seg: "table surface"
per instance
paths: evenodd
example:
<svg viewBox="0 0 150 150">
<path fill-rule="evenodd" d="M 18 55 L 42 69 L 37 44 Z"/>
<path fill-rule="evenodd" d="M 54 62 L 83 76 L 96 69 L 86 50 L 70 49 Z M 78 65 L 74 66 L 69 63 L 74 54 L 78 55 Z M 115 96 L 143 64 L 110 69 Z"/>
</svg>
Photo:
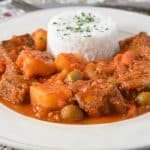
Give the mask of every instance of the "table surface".
<svg viewBox="0 0 150 150">
<path fill-rule="evenodd" d="M 21 0 L 12 0 L 12 4 L 1 5 L 1 1 L 0 4 L 0 22 L 2 22 L 11 18 L 14 17 L 22 15 L 31 11 L 34 11 L 40 9 L 35 6 L 34 6 L 27 4 Z M 150 14 L 150 0 L 149 1 L 149 3 L 144 2 L 140 3 L 134 3 L 130 0 L 104 0 L 104 2 L 102 3 L 93 3 L 92 5 L 99 7 L 111 7 L 115 8 L 128 10 L 133 11 L 144 12 L 142 13 Z M 69 5 L 73 6 L 70 4 L 59 4 L 54 3 L 50 5 L 40 5 L 47 8 L 48 7 L 52 8 L 53 7 L 54 7 L 71 6 Z M 131 1 L 132 2 L 127 2 L 127 1 Z M 84 4 L 87 5 L 91 5 L 89 4 Z M 143 1 L 145 0 L 141 0 Z"/>
<path fill-rule="evenodd" d="M 0 23 L 5 21 L 6 20 L 10 19 L 10 18 L 19 16 L 29 12 L 38 10 L 39 8 L 32 6 L 27 4 L 22 1 L 18 0 L 13 0 L 13 3 L 11 4 L 3 5 L 1 6 L 0 4 Z M 135 11 L 140 13 L 144 13 L 150 15 L 150 5 L 145 4 L 147 3 L 142 3 L 142 5 L 137 4 L 133 3 L 132 4 L 126 3 L 115 3 L 111 1 L 109 1 L 105 0 L 107 1 L 104 3 L 97 4 L 94 6 L 101 7 L 111 7 L 115 8 L 128 10 L 131 11 Z M 0 145 L 0 150 L 17 150 L 13 148 L 12 148 L 2 145 Z M 62 5 L 57 4 L 56 6 L 56 4 L 49 7 L 61 7 Z"/>
</svg>

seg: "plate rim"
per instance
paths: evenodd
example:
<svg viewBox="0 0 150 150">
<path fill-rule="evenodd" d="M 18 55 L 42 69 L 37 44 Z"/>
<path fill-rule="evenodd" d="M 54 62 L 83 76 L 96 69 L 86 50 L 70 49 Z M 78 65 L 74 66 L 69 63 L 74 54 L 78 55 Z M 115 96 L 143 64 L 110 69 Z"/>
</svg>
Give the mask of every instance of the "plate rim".
<svg viewBox="0 0 150 150">
<path fill-rule="evenodd" d="M 42 9 L 37 10 L 28 12 L 24 14 L 20 15 L 22 16 L 17 16 L 4 21 L 5 22 L 1 22 L 0 25 L 5 24 L 12 21 L 17 20 L 25 16 L 26 16 L 38 13 L 39 12 L 41 12 L 53 10 L 58 10 L 70 8 L 91 8 L 102 9 L 118 11 L 128 13 L 137 15 L 145 17 L 150 17 L 149 15 L 143 13 L 132 11 L 122 9 L 116 8 L 104 7 L 90 6 L 64 6 L 60 7 L 57 7 Z"/>
<path fill-rule="evenodd" d="M 80 6 L 76 6 L 74 7 L 68 7 L 54 8 L 42 10 L 40 10 L 33 12 L 28 13 L 22 16 L 18 16 L 20 17 L 13 18 L 7 21 L 0 24 L 0 29 L 1 27 L 1 26 L 7 23 L 8 24 L 13 21 L 18 20 L 21 18 L 25 16 L 29 16 L 33 14 L 44 12 L 51 11 L 49 10 L 54 10 L 58 9 L 57 10 L 69 8 L 93 8 L 100 9 L 104 9 L 108 10 L 107 9 L 115 11 L 113 10 L 117 11 L 116 10 L 121 13 L 121 12 L 125 12 L 133 15 L 134 14 L 138 15 L 142 17 L 146 17 L 145 16 L 150 19 L 150 17 L 146 15 L 135 12 L 133 12 L 117 9 L 112 8 L 108 8 L 102 7 L 104 8 L 94 7 L 88 7 L 90 6 L 86 7 L 84 5 L 84 7 L 82 6 L 78 7 Z M 17 146 L 18 145 L 18 148 L 22 148 L 22 146 L 28 148 L 33 149 L 31 148 L 35 145 L 32 146 L 32 144 L 26 143 L 22 143 L 21 145 L 17 142 L 18 144 L 17 145 L 15 145 L 16 148 Z M 6 140 L 2 140 L 4 143 L 5 145 L 5 143 L 9 145 L 9 139 L 8 141 Z M 49 148 L 47 149 L 52 148 L 53 150 L 56 149 L 58 150 L 58 148 L 47 147 Z M 98 125 L 91 125 L 94 126 L 100 126 Z M 2 138 L 3 137 L 0 137 L 0 142 Z M 10 147 L 12 145 L 11 143 Z M 30 144 L 31 146 L 31 147 L 29 146 Z M 73 125 L 68 125 L 71 126 Z M 150 143 L 149 145 L 148 148 L 150 145 Z M 140 117 L 142 117 L 141 115 Z M 129 121 L 128 119 L 127 121 Z M 84 126 L 86 126 L 85 124 Z M 136 148 L 135 146 L 134 148 Z M 139 146 L 138 148 L 140 148 Z M 141 148 L 143 148 L 142 146 Z M 37 150 L 37 147 L 36 148 Z"/>
</svg>

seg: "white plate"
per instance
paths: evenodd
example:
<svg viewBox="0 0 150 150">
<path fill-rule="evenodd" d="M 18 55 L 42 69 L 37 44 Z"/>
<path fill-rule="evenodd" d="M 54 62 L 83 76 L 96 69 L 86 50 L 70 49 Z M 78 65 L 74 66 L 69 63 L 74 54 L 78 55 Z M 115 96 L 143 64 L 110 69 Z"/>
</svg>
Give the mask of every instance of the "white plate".
<svg viewBox="0 0 150 150">
<path fill-rule="evenodd" d="M 46 122 L 33 119 L 27 117 L 17 113 L 0 104 L 0 143 L 6 144 L 12 146 L 19 148 L 41 150 L 51 149 L 52 150 L 78 150 L 83 149 L 87 150 L 112 149 L 122 149 L 137 148 L 146 147 L 150 146 L 150 113 L 141 116 L 133 119 L 119 122 L 107 124 L 91 125 L 67 125 L 51 123 Z M 22 17 L 11 20 L 4 23 L 0 24 L 0 41 L 8 38 L 15 34 L 20 34 L 30 32 L 40 27 L 46 27 L 50 17 L 57 13 L 71 9 L 79 9 L 79 7 L 74 7 L 70 8 L 63 8 L 47 10 L 30 13 Z M 86 7 L 86 9 L 95 9 L 95 10 L 111 16 L 118 24 L 120 31 L 126 33 L 135 34 L 141 31 L 145 31 L 150 33 L 150 17 L 130 12 L 112 9 Z"/>
</svg>

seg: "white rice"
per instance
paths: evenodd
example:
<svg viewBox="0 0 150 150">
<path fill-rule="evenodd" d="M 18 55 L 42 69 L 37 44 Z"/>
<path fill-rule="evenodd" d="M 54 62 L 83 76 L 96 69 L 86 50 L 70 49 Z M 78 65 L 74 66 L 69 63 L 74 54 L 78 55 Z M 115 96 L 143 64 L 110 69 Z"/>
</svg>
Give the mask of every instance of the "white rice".
<svg viewBox="0 0 150 150">
<path fill-rule="evenodd" d="M 82 10 L 65 12 L 54 17 L 49 21 L 48 28 L 48 48 L 51 53 L 55 56 L 56 56 L 61 53 L 79 53 L 81 54 L 89 60 L 107 59 L 112 57 L 119 49 L 118 39 L 118 30 L 115 22 L 109 17 L 104 15 L 97 12 L 86 11 L 81 9 Z M 76 22 L 80 21 L 82 24 L 82 18 L 84 13 L 84 18 L 88 18 L 89 16 L 93 16 L 90 18 L 94 18 L 92 22 L 83 23 L 83 25 L 81 25 L 81 30 L 79 25 L 79 29 L 82 31 L 80 32 L 77 27 L 78 27 Z M 77 19 L 74 17 L 77 16 Z"/>
</svg>

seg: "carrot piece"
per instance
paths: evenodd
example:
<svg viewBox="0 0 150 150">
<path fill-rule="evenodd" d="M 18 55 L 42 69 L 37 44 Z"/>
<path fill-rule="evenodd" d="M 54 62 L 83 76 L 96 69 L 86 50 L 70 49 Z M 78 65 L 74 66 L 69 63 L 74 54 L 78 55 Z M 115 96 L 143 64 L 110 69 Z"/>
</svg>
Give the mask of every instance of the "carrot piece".
<svg viewBox="0 0 150 150">
<path fill-rule="evenodd" d="M 128 66 L 128 65 L 132 64 L 132 63 L 136 56 L 134 52 L 132 51 L 128 51 L 124 53 L 122 57 L 122 63 Z"/>
<path fill-rule="evenodd" d="M 34 41 L 35 45 L 35 46 L 37 49 L 43 51 L 41 50 L 46 50 L 47 40 L 47 31 L 43 29 L 40 29 L 36 30 L 36 31 L 32 33 L 32 37 Z"/>
</svg>

